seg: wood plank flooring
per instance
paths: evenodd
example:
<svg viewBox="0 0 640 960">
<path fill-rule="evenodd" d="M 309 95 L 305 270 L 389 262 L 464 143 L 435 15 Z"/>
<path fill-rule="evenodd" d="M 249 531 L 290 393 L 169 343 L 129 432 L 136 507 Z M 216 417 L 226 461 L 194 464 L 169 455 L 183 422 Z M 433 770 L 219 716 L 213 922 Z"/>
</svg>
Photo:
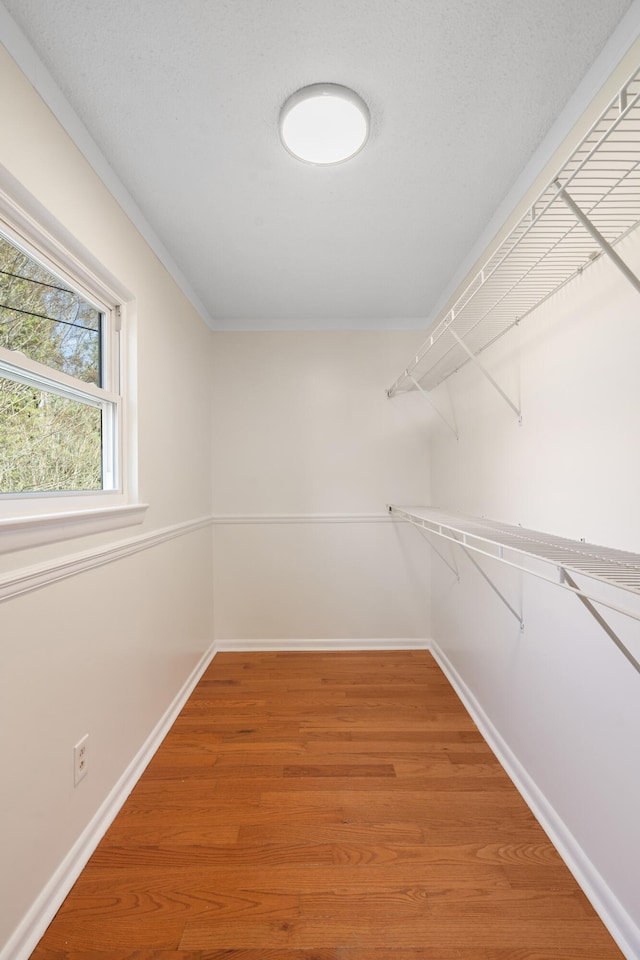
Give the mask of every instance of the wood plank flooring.
<svg viewBox="0 0 640 960">
<path fill-rule="evenodd" d="M 36 949 L 31 960 L 533 960 L 620 960 L 622 955 L 488 747 L 428 652 L 375 652 L 218 654 Z"/>
</svg>

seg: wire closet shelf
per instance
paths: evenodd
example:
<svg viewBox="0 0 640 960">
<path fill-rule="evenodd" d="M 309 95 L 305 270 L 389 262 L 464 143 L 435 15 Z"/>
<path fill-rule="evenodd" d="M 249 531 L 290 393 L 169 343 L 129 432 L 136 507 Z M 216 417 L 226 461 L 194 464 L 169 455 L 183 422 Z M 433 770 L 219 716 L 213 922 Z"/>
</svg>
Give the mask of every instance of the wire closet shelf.
<svg viewBox="0 0 640 960">
<path fill-rule="evenodd" d="M 478 355 L 597 258 L 604 249 L 640 291 L 640 282 L 613 249 L 640 221 L 640 68 L 637 68 L 565 164 L 460 295 L 451 308 L 435 317 L 427 338 L 407 367 L 388 390 L 389 397 L 421 387 L 429 392 L 471 359 Z"/>
<path fill-rule="evenodd" d="M 565 575 L 571 573 L 640 596 L 640 554 L 624 551 L 544 533 L 496 521 L 452 514 L 437 508 L 392 505 L 388 509 L 396 519 L 405 520 L 422 529 L 471 550 L 502 562 L 561 586 L 567 586 Z M 571 591 L 640 621 L 640 602 L 634 610 L 634 604 L 624 607 L 598 595 L 595 590 L 585 586 Z M 555 566 L 555 577 L 542 571 L 540 564 Z"/>
</svg>

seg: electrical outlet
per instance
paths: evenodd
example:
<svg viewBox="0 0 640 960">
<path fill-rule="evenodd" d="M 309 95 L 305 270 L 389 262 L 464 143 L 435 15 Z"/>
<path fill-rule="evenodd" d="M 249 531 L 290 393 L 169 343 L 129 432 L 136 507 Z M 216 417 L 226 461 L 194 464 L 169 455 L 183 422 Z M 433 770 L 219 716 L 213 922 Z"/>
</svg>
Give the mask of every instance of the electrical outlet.
<svg viewBox="0 0 640 960">
<path fill-rule="evenodd" d="M 88 733 L 74 747 L 74 786 L 77 786 L 82 779 L 86 776 L 88 768 Z"/>
</svg>

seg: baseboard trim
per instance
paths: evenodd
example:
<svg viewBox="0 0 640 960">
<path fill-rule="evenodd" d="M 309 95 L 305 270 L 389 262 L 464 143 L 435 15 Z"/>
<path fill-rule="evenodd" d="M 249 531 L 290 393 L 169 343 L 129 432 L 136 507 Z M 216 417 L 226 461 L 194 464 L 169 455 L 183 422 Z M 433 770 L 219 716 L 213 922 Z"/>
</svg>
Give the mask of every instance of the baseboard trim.
<svg viewBox="0 0 640 960">
<path fill-rule="evenodd" d="M 260 639 L 216 640 L 216 647 L 218 652 L 284 652 L 307 651 L 389 650 L 429 649 L 430 641 L 425 638 L 375 638 L 373 639 L 292 639 L 288 640 Z"/>
<path fill-rule="evenodd" d="M 640 956 L 640 930 L 619 901 L 562 819 L 508 745 L 456 668 L 436 641 L 431 641 L 429 649 L 503 767 L 549 837 L 627 960 L 638 960 Z"/>
<path fill-rule="evenodd" d="M 5 945 L 0 950 L 0 960 L 27 960 L 35 948 L 81 872 L 162 742 L 202 675 L 217 653 L 217 648 L 215 644 L 207 650 L 191 673 L 154 729 L 106 798 L 94 816 L 45 886 Z"/>
</svg>

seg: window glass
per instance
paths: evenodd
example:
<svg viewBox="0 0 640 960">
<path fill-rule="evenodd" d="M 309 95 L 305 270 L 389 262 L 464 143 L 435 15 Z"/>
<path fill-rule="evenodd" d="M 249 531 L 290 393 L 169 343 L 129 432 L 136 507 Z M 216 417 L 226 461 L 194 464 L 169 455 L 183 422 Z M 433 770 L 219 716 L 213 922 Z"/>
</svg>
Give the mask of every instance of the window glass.
<svg viewBox="0 0 640 960">
<path fill-rule="evenodd" d="M 61 280 L 0 235 L 0 346 L 13 351 L 19 351 L 31 359 L 83 381 L 100 386 L 102 381 L 101 358 L 102 314 L 97 308 L 71 289 Z"/>
<path fill-rule="evenodd" d="M 0 376 L 0 493 L 21 493 L 100 490 L 102 485 L 102 411 L 100 407 L 89 405 Z"/>
<path fill-rule="evenodd" d="M 5 235 L 0 234 L 0 495 L 86 493 L 118 490 L 120 481 L 118 451 L 120 425 L 120 395 L 105 387 L 119 383 L 118 351 L 114 347 L 114 320 L 118 306 L 100 306 L 73 288 L 71 283 L 44 265 Z"/>
</svg>

